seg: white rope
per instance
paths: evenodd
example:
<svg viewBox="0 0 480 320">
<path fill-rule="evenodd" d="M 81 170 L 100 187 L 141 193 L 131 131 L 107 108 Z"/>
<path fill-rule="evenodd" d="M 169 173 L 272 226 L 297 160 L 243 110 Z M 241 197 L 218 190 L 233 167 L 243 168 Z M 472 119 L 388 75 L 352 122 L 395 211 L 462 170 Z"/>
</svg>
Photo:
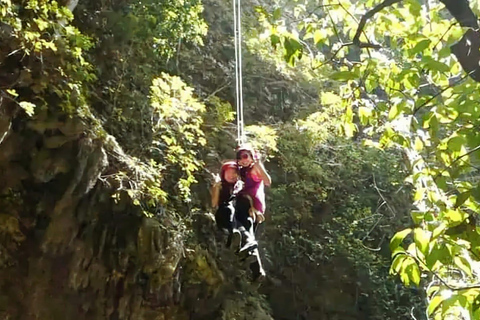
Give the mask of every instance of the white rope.
<svg viewBox="0 0 480 320">
<path fill-rule="evenodd" d="M 236 101 L 236 105 L 237 127 L 237 143 L 240 143 L 240 121 L 239 123 L 240 118 L 238 117 L 239 113 L 239 89 L 238 68 L 238 49 L 237 34 L 238 30 L 237 25 L 237 11 L 236 0 L 233 0 L 233 5 L 234 27 L 234 35 L 235 57 L 235 75 Z"/>
<path fill-rule="evenodd" d="M 235 57 L 235 72 L 236 80 L 235 78 L 236 90 L 236 100 L 237 122 L 237 139 L 239 146 L 245 142 L 244 126 L 243 107 L 243 103 L 242 60 L 242 43 L 241 16 L 241 0 L 233 0 L 234 24 Z"/>
<path fill-rule="evenodd" d="M 241 121 L 240 132 L 240 139 L 241 144 L 245 143 L 244 122 L 243 96 L 243 76 L 242 69 L 243 71 L 242 56 L 242 35 L 241 12 L 241 0 L 238 0 L 238 16 L 237 14 L 238 21 L 237 26 L 238 24 L 238 32 L 239 54 L 239 76 L 240 108 Z"/>
</svg>

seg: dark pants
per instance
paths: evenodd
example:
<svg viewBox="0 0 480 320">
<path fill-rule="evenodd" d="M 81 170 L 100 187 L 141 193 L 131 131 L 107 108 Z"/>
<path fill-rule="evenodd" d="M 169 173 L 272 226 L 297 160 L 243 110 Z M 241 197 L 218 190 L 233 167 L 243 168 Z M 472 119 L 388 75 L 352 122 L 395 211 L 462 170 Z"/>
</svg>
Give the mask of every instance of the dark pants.
<svg viewBox="0 0 480 320">
<path fill-rule="evenodd" d="M 242 196 L 239 196 L 221 204 L 220 205 L 215 215 L 217 226 L 221 229 L 225 229 L 231 232 L 234 228 L 238 229 L 244 227 L 246 231 L 253 235 L 253 219 L 249 216 L 250 203 L 249 199 Z"/>
<path fill-rule="evenodd" d="M 236 213 L 235 217 L 246 230 L 251 240 L 247 240 L 256 242 L 255 237 L 255 232 L 256 224 L 253 219 L 249 214 L 249 211 L 251 207 L 251 203 L 249 199 L 240 195 L 237 197 L 236 208 L 237 213 Z M 259 279 L 260 276 L 265 276 L 265 273 L 263 269 L 258 249 L 255 249 L 249 253 L 254 259 L 249 265 L 254 280 Z"/>
<path fill-rule="evenodd" d="M 220 229 L 225 229 L 229 232 L 231 233 L 233 229 L 235 222 L 235 215 L 234 200 L 230 200 L 232 201 L 221 203 L 219 206 L 215 215 L 215 219 L 218 227 Z"/>
<path fill-rule="evenodd" d="M 252 218 L 249 214 L 249 211 L 251 204 L 248 198 L 238 195 L 237 197 L 232 199 L 228 202 L 225 202 L 220 205 L 215 215 L 217 226 L 221 229 L 226 229 L 231 234 L 234 229 L 242 230 L 242 238 L 244 243 L 250 241 L 255 241 L 255 237 L 254 230 L 255 226 Z M 250 264 L 250 266 L 254 280 L 264 273 L 259 254 L 258 249 L 255 249 L 251 254 L 255 257 L 255 261 Z"/>
<path fill-rule="evenodd" d="M 253 219 L 254 218 L 250 217 L 249 211 L 251 207 L 251 203 L 250 203 L 249 199 L 243 196 L 239 195 L 236 199 L 235 210 L 235 219 L 237 222 L 238 226 L 243 226 L 246 230 L 248 232 L 254 237 L 253 228 Z"/>
</svg>

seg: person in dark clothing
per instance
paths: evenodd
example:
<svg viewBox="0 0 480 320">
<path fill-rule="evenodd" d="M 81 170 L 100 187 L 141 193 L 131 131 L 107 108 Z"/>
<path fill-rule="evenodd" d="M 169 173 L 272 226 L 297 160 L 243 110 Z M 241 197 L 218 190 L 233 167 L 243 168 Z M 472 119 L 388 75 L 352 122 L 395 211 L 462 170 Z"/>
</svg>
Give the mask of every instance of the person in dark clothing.
<svg viewBox="0 0 480 320">
<path fill-rule="evenodd" d="M 217 177 L 212 189 L 212 206 L 217 209 L 215 215 L 215 219 L 218 227 L 229 234 L 227 245 L 228 247 L 232 247 L 236 250 L 238 249 L 241 243 L 241 234 L 236 225 L 235 218 L 235 196 L 242 187 L 242 183 L 239 179 L 237 165 L 235 161 L 227 161 L 222 165 L 219 178 Z"/>
</svg>

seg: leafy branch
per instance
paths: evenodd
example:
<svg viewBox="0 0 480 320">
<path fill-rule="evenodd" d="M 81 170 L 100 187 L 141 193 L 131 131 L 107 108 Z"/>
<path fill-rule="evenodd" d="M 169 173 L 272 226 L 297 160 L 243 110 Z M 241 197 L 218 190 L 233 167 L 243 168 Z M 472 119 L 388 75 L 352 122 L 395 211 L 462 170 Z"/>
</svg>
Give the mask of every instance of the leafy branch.
<svg viewBox="0 0 480 320">
<path fill-rule="evenodd" d="M 420 266 L 420 264 L 442 283 L 442 284 L 450 290 L 455 291 L 460 291 L 474 289 L 480 289 L 480 284 L 477 284 L 465 286 L 453 286 L 450 284 L 436 272 L 430 269 L 426 264 L 426 263 L 417 257 L 409 253 L 405 252 L 398 252 L 395 256 L 394 254 L 393 260 L 396 256 L 401 255 L 406 255 L 406 256 L 411 258 L 417 262 Z"/>
<path fill-rule="evenodd" d="M 421 109 L 428 105 L 428 104 L 434 100 L 439 96 L 449 89 L 454 87 L 455 86 L 460 83 L 468 77 L 472 73 L 468 73 L 457 80 L 453 83 L 445 87 L 435 94 L 430 98 L 426 101 L 417 107 L 413 110 L 413 115 L 417 115 L 415 114 Z"/>
<path fill-rule="evenodd" d="M 373 17 L 376 14 L 385 8 L 393 5 L 403 0 L 386 0 L 379 4 L 362 16 L 358 26 L 357 30 L 351 44 L 358 46 L 360 48 L 369 48 L 380 49 L 381 47 L 380 45 L 367 42 L 361 42 L 360 37 L 363 31 L 367 21 Z"/>
<path fill-rule="evenodd" d="M 458 157 L 447 167 L 437 174 L 435 175 L 434 180 L 435 181 L 446 171 L 449 169 L 451 169 L 454 165 L 455 164 L 463 158 L 479 150 L 480 150 L 480 145 L 479 145 L 468 152 Z"/>
<path fill-rule="evenodd" d="M 358 23 L 357 29 L 353 39 L 351 42 L 343 43 L 341 45 L 332 55 L 328 61 L 323 64 L 325 64 L 334 60 L 335 58 L 342 49 L 349 46 L 356 46 L 360 48 L 366 48 L 381 49 L 383 46 L 369 42 L 364 42 L 360 41 L 360 37 L 363 33 L 366 38 L 366 35 L 364 29 L 367 21 L 372 18 L 375 14 L 379 12 L 385 8 L 403 0 L 387 0 L 382 3 L 378 5 L 364 15 Z M 349 15 L 356 20 L 354 16 L 340 3 L 337 4 Z M 334 32 L 340 40 L 340 38 L 336 29 L 335 24 L 333 24 Z"/>
</svg>

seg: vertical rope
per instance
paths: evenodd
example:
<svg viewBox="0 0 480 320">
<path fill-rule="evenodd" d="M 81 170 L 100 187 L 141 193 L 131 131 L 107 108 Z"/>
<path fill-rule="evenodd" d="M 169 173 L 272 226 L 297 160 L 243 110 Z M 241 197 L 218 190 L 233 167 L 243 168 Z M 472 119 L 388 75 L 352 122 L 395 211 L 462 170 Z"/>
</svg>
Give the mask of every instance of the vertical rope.
<svg viewBox="0 0 480 320">
<path fill-rule="evenodd" d="M 239 94 L 238 90 L 239 86 L 238 71 L 238 49 L 237 34 L 238 30 L 237 25 L 237 9 L 236 0 L 233 0 L 233 6 L 234 28 L 234 36 L 235 58 L 235 90 L 236 88 L 235 96 L 236 100 L 235 104 L 236 106 L 237 128 L 237 142 L 239 145 L 240 138 L 240 134 L 239 127 L 240 129 L 239 114 Z"/>
<path fill-rule="evenodd" d="M 237 125 L 237 143 L 240 145 L 244 143 L 245 137 L 244 130 L 243 107 L 243 98 L 242 65 L 242 48 L 241 41 L 242 37 L 241 24 L 241 0 L 233 0 L 234 26 L 235 57 L 235 74 L 236 96 L 236 103 Z"/>
<path fill-rule="evenodd" d="M 243 96 L 243 75 L 242 52 L 242 36 L 241 13 L 241 0 L 238 0 L 237 5 L 238 3 L 237 20 L 238 31 L 239 63 L 239 90 L 240 100 L 239 98 L 240 104 L 240 142 L 241 144 L 245 143 L 244 122 Z"/>
</svg>

